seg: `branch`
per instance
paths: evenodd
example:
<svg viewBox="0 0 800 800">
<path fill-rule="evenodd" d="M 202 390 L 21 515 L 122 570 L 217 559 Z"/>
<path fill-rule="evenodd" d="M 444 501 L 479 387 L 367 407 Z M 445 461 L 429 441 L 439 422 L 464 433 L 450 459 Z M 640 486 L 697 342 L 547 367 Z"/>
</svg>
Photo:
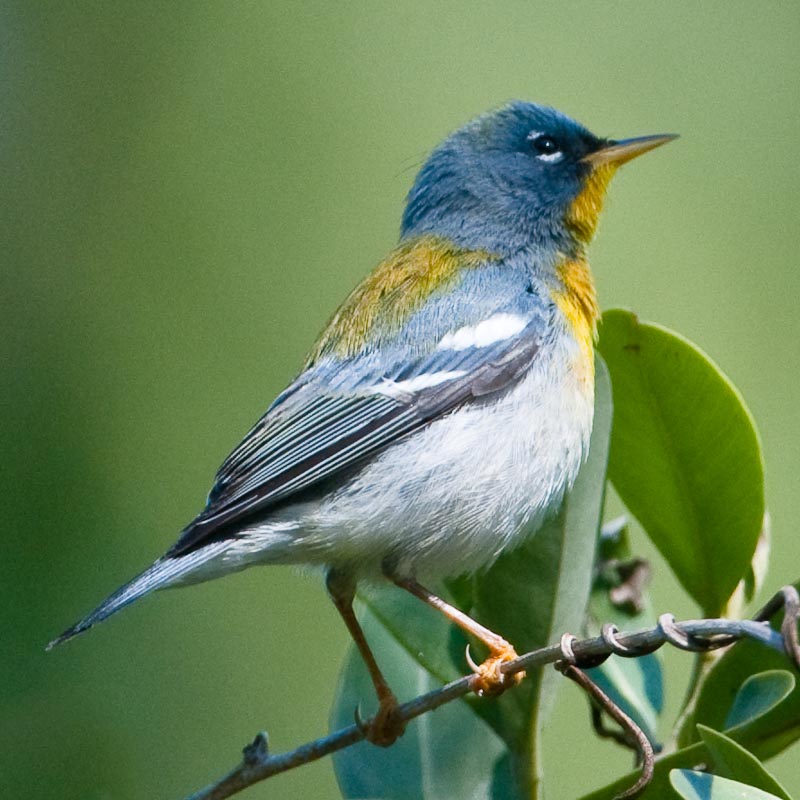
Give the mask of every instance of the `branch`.
<svg viewBox="0 0 800 800">
<path fill-rule="evenodd" d="M 800 670 L 800 646 L 798 640 L 797 624 L 800 608 L 797 591 L 790 586 L 784 588 L 751 620 L 701 619 L 677 623 L 671 615 L 662 615 L 655 627 L 636 632 L 620 633 L 611 625 L 604 626 L 601 636 L 580 640 L 565 635 L 560 643 L 532 651 L 504 664 L 500 670 L 506 675 L 550 664 L 563 665 L 567 663 L 584 667 L 596 666 L 612 655 L 638 657 L 653 652 L 666 643 L 689 651 L 705 651 L 729 645 L 742 639 L 749 638 L 786 654 Z M 303 765 L 350 746 L 364 739 L 367 724 L 355 724 L 305 744 L 289 752 L 273 755 L 269 753 L 266 733 L 259 733 L 251 744 L 244 748 L 242 763 L 216 782 L 189 796 L 186 800 L 223 800 L 262 780 Z M 400 720 L 409 721 L 471 692 L 477 675 L 470 674 L 398 706 L 397 715 Z M 780 634 L 769 626 L 768 620 L 782 606 L 785 614 Z"/>
</svg>

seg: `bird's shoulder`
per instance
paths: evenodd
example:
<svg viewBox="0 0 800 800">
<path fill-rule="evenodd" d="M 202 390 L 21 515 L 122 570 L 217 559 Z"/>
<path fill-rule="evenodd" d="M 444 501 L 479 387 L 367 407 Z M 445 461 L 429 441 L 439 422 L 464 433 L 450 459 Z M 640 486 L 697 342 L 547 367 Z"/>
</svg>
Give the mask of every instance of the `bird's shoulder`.
<svg viewBox="0 0 800 800">
<path fill-rule="evenodd" d="M 503 273 L 504 256 L 484 249 L 472 249 L 461 246 L 442 236 L 424 235 L 404 240 L 353 290 L 327 323 L 308 357 L 306 368 L 312 367 L 328 357 L 340 360 L 346 360 L 389 345 L 398 338 L 423 329 L 413 321 L 422 313 L 426 317 L 424 333 L 429 338 L 442 334 L 445 324 L 465 322 L 479 314 L 483 305 L 496 305 L 498 288 L 486 273 Z M 424 314 L 426 307 L 436 307 L 440 312 L 442 305 L 449 306 L 446 318 L 433 313 Z M 461 312 L 467 298 L 471 307 L 466 315 Z M 482 284 L 479 291 L 472 285 L 476 280 Z"/>
</svg>

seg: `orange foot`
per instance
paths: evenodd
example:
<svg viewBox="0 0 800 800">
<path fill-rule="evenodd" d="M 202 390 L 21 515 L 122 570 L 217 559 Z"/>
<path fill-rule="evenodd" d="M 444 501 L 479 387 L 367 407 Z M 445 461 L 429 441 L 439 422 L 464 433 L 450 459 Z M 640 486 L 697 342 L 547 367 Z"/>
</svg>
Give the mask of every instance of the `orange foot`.
<svg viewBox="0 0 800 800">
<path fill-rule="evenodd" d="M 363 733 L 366 739 L 373 744 L 382 747 L 389 747 L 404 733 L 407 722 L 399 717 L 398 712 L 399 705 L 393 694 L 392 694 L 381 698 L 378 711 L 374 718 L 368 723 L 364 722 L 356 709 L 356 723 Z"/>
<path fill-rule="evenodd" d="M 495 650 L 481 665 L 474 664 L 467 650 L 467 660 L 475 676 L 472 682 L 472 689 L 479 696 L 496 696 L 508 689 L 518 685 L 525 676 L 525 672 L 521 671 L 511 674 L 504 674 L 501 670 L 502 665 L 519 657 L 512 645 L 508 644 L 502 649 Z"/>
</svg>

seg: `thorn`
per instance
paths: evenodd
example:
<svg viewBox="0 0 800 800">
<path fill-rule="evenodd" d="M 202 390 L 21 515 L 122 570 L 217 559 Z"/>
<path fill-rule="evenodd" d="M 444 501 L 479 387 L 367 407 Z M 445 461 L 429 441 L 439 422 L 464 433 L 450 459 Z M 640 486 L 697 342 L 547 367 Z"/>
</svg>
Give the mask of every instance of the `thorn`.
<svg viewBox="0 0 800 800">
<path fill-rule="evenodd" d="M 630 648 L 622 644 L 616 636 L 619 632 L 618 628 L 614 623 L 608 622 L 603 625 L 601 629 L 601 638 L 606 645 L 613 654 L 623 657 L 634 657 L 640 655 Z"/>
<path fill-rule="evenodd" d="M 560 648 L 563 662 L 567 665 L 574 665 L 576 662 L 576 657 L 573 648 L 574 642 L 577 641 L 577 637 L 570 633 L 565 633 L 561 636 L 560 643 Z"/>
<path fill-rule="evenodd" d="M 666 641 L 679 649 L 690 652 L 706 652 L 730 645 L 738 640 L 738 636 L 724 635 L 705 637 L 687 635 L 675 621 L 674 615 L 665 612 L 658 619 L 658 626 Z"/>
<path fill-rule="evenodd" d="M 667 641 L 668 642 L 679 649 L 691 652 L 696 649 L 692 644 L 688 636 L 678 625 L 673 614 L 665 613 L 658 617 L 658 626 Z"/>
<path fill-rule="evenodd" d="M 262 730 L 256 736 L 252 743 L 246 745 L 243 749 L 244 763 L 248 766 L 252 767 L 262 763 L 269 757 L 268 734 Z"/>
</svg>

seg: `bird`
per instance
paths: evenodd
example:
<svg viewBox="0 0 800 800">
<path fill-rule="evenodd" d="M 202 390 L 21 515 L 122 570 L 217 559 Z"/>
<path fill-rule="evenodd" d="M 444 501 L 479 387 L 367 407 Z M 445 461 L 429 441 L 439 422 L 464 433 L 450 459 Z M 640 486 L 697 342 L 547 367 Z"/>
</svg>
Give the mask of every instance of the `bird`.
<svg viewBox="0 0 800 800">
<path fill-rule="evenodd" d="M 521 678 L 502 674 L 500 666 L 517 655 L 512 645 L 424 587 L 427 582 L 481 570 L 536 529 L 558 509 L 587 455 L 594 410 L 594 348 L 600 311 L 587 255 L 611 177 L 621 165 L 676 138 L 672 133 L 617 140 L 600 137 L 553 107 L 515 100 L 469 121 L 438 145 L 423 164 L 407 196 L 397 245 L 344 301 L 327 324 L 295 380 L 275 400 L 219 468 L 205 505 L 165 554 L 48 645 L 51 649 L 155 590 L 198 583 L 258 564 L 309 565 L 323 569 L 328 590 L 368 668 L 380 705 L 364 735 L 376 745 L 389 746 L 403 731 L 396 698 L 381 671 L 352 608 L 359 583 L 389 581 L 434 607 L 485 645 L 489 654 L 481 665 L 474 665 L 478 693 L 499 693 Z"/>
</svg>

